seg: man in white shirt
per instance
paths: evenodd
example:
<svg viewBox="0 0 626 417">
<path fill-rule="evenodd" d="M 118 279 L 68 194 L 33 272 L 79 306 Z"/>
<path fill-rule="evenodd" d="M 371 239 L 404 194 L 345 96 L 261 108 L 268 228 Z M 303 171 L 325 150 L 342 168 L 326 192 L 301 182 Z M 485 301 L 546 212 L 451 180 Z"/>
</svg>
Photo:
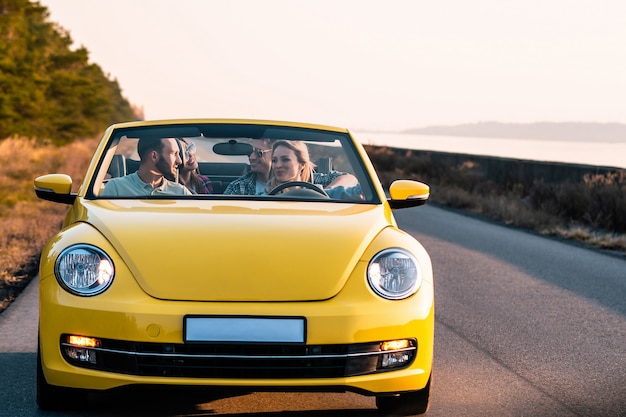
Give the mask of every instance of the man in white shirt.
<svg viewBox="0 0 626 417">
<path fill-rule="evenodd" d="M 175 138 L 149 139 L 141 138 L 138 143 L 137 149 L 141 162 L 137 172 L 121 177 L 113 178 L 106 183 L 104 190 L 100 193 L 100 197 L 116 197 L 162 195 L 188 195 L 192 194 L 186 187 L 176 182 L 176 169 L 182 163 L 177 142 Z"/>
</svg>

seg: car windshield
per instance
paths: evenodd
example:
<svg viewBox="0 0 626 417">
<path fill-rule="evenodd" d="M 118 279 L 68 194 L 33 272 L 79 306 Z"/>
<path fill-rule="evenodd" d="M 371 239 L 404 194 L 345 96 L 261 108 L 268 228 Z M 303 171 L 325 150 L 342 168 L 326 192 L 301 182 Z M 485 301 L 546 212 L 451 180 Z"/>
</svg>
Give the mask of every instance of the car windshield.
<svg viewBox="0 0 626 417">
<path fill-rule="evenodd" d="M 116 128 L 111 131 L 87 191 L 87 198 L 98 199 L 164 199 L 269 199 L 370 203 L 381 203 L 351 135 L 347 133 L 299 127 L 252 124 L 186 123 L 177 125 L 166 125 Z"/>
</svg>

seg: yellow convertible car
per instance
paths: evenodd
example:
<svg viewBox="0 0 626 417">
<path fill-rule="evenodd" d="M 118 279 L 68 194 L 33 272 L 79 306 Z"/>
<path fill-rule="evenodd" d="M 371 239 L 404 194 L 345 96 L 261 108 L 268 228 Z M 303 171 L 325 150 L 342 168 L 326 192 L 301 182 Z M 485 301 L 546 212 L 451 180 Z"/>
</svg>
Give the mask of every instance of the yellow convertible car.
<svg viewBox="0 0 626 417">
<path fill-rule="evenodd" d="M 70 205 L 61 229 L 43 249 L 40 266 L 39 344 L 37 366 L 37 401 L 40 409 L 62 409 L 88 400 L 87 392 L 128 387 L 185 387 L 256 391 L 350 391 L 374 397 L 381 414 L 419 414 L 428 411 L 433 356 L 434 322 L 434 294 L 431 261 L 421 244 L 398 227 L 391 210 L 425 204 L 430 195 L 427 184 L 401 178 L 384 190 L 364 149 L 347 129 L 290 122 L 218 119 L 187 119 L 120 123 L 106 129 L 80 186 L 73 189 L 71 177 L 60 173 L 41 176 L 34 181 L 38 198 Z"/>
</svg>

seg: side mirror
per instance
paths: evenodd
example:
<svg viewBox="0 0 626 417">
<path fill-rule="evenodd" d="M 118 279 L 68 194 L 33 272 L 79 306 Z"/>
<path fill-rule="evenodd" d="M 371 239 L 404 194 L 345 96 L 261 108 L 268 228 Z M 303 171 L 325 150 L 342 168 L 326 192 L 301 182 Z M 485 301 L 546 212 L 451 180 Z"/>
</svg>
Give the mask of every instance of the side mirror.
<svg viewBox="0 0 626 417">
<path fill-rule="evenodd" d="M 35 179 L 34 183 L 36 195 L 41 199 L 65 204 L 73 204 L 76 198 L 76 193 L 71 193 L 72 183 L 72 179 L 70 176 L 63 174 L 48 174 Z"/>
<path fill-rule="evenodd" d="M 396 180 L 389 186 L 389 193 L 390 197 L 388 200 L 389 204 L 392 209 L 406 208 L 419 206 L 425 204 L 430 195 L 430 187 L 426 184 L 417 181 L 409 180 Z"/>
</svg>

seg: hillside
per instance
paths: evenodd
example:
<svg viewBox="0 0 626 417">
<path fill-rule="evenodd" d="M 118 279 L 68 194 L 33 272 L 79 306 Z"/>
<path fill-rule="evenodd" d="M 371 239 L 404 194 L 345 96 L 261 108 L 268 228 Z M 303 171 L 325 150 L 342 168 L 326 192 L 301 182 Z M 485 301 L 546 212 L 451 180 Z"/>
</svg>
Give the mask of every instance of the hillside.
<svg viewBox="0 0 626 417">
<path fill-rule="evenodd" d="M 616 123 L 557 122 L 541 122 L 525 124 L 493 122 L 479 122 L 479 123 L 448 126 L 435 126 L 411 129 L 401 132 L 403 133 L 437 135 L 455 136 L 486 137 L 546 140 L 579 141 L 604 142 L 626 142 L 626 124 Z"/>
</svg>

